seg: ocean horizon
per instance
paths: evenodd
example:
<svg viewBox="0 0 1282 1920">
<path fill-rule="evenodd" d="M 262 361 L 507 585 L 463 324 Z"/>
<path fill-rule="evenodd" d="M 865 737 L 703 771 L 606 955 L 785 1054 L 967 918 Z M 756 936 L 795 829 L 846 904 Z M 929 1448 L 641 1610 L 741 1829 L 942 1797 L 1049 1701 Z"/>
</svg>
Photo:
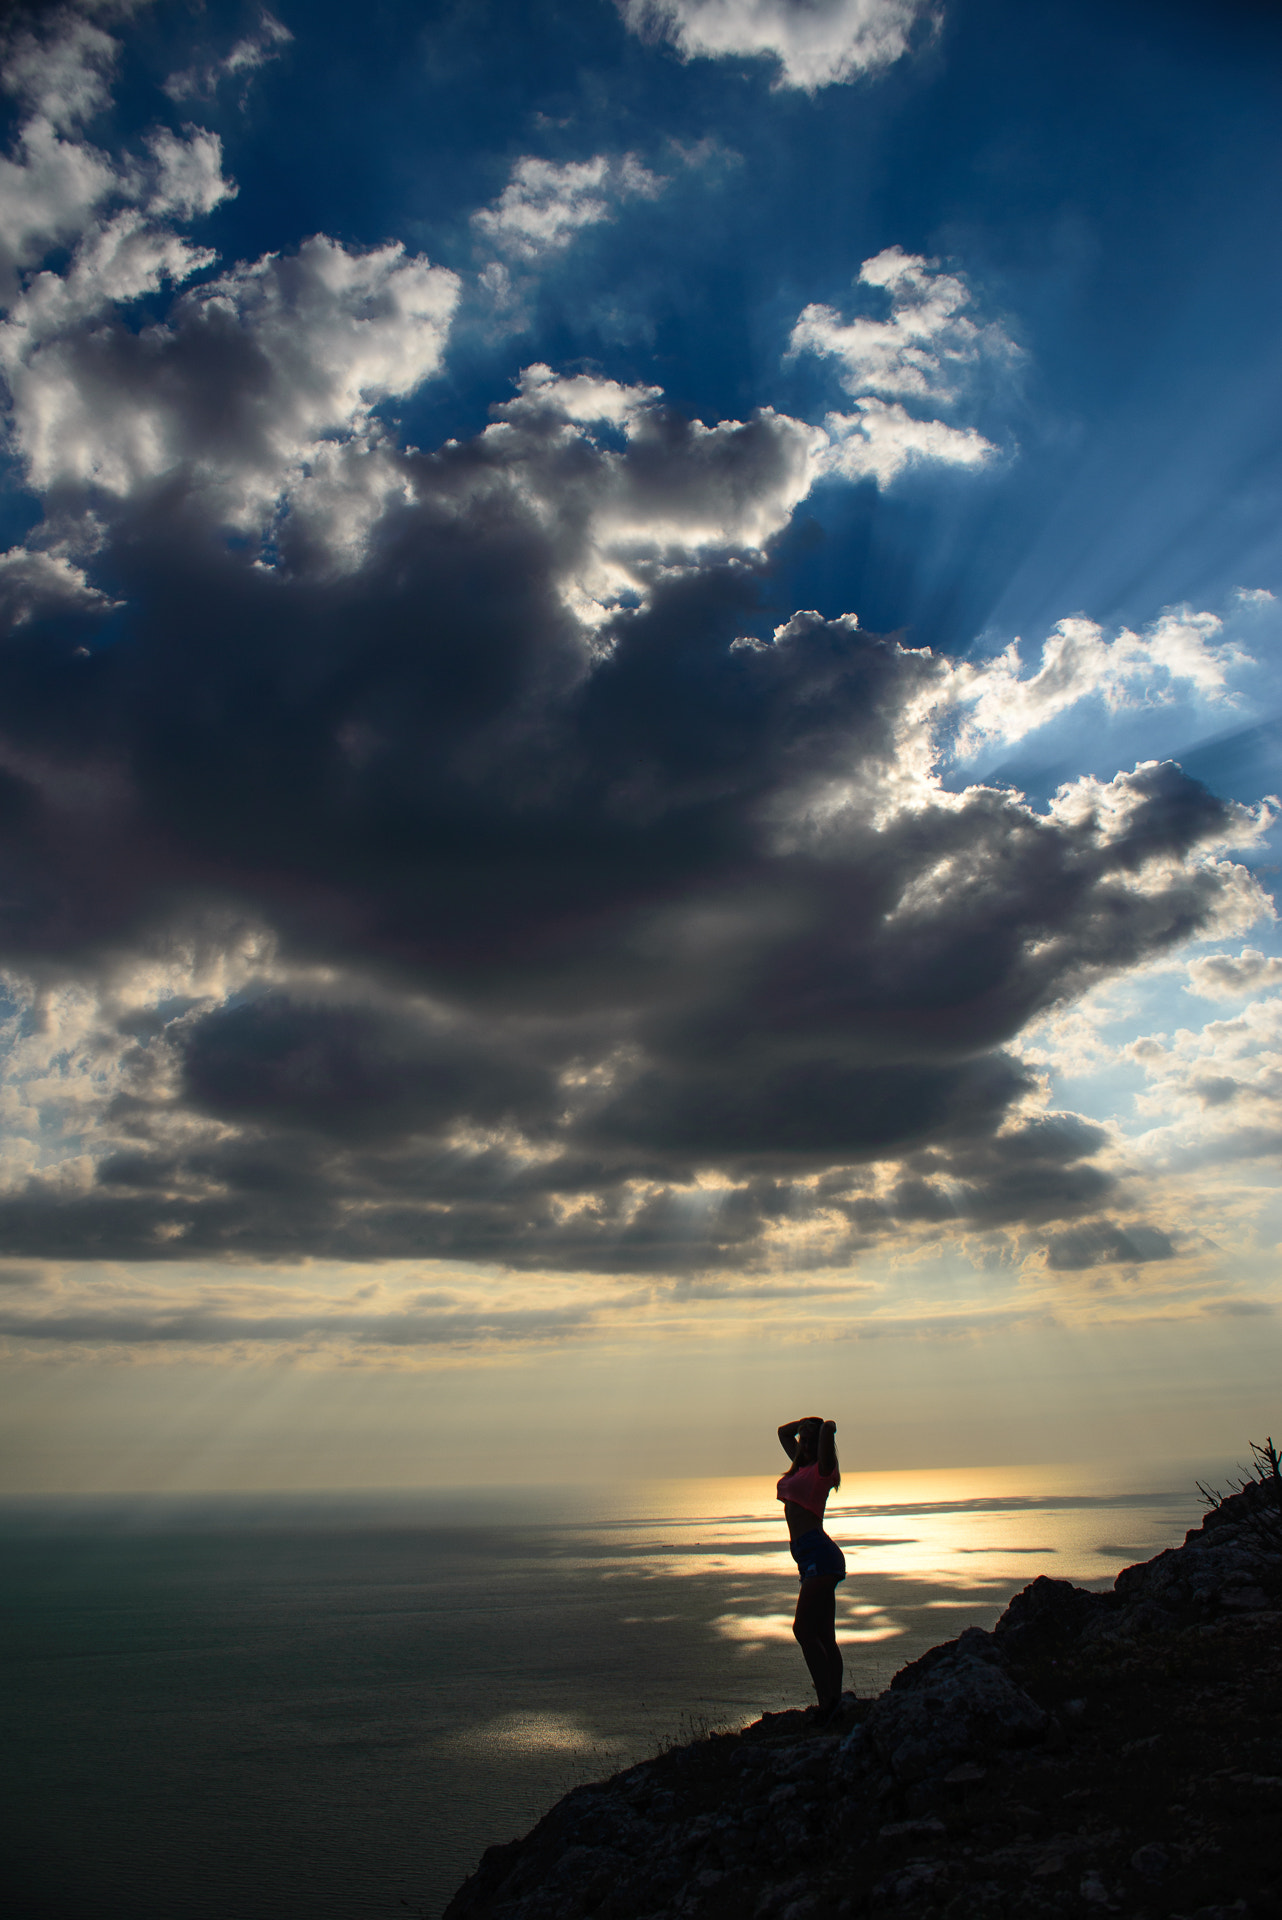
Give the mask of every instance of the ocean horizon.
<svg viewBox="0 0 1282 1920">
<path fill-rule="evenodd" d="M 231 1911 L 264 1920 L 434 1920 L 486 1847 L 523 1833 L 565 1791 L 712 1728 L 737 1726 L 811 1697 L 790 1630 L 796 1580 L 770 1479 L 761 1476 L 572 1487 L 318 1493 L 10 1496 L 0 1501 L 4 1667 L 5 1912 L 15 1920 L 221 1920 Z M 875 1694 L 906 1661 L 971 1625 L 990 1627 L 1012 1594 L 1041 1572 L 1094 1587 L 1180 1539 L 1202 1511 L 1191 1469 L 1131 1463 L 1126 1470 L 1051 1466 L 846 1474 L 828 1514 L 850 1568 L 837 1605 L 848 1687 Z"/>
</svg>

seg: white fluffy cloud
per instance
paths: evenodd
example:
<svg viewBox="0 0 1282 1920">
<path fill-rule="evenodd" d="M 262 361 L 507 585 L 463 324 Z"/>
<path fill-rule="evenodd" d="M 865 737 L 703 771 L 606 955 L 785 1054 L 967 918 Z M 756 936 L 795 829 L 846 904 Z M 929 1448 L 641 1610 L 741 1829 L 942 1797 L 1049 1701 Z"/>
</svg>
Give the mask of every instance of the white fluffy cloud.
<svg viewBox="0 0 1282 1920">
<path fill-rule="evenodd" d="M 517 161 L 509 182 L 495 203 L 472 216 L 477 229 L 496 248 L 527 261 L 565 248 L 582 229 L 610 219 L 619 202 L 632 198 L 655 198 L 666 183 L 629 153 L 618 160 L 600 154 L 586 161 L 560 164 L 528 156 Z"/>
<path fill-rule="evenodd" d="M 90 213 L 115 189 L 115 176 L 104 156 L 82 142 L 64 139 L 49 119 L 37 116 L 19 129 L 13 158 L 0 157 L 0 296 L 15 291 L 17 270 L 39 258 L 48 246 L 79 232 Z"/>
<path fill-rule="evenodd" d="M 48 7 L 39 18 L 39 29 L 19 22 L 3 42 L 3 87 L 35 115 L 64 130 L 88 118 L 106 103 L 119 46 L 112 36 L 86 16 L 88 10 L 65 6 Z M 128 11 L 126 6 L 100 8 L 103 13 Z"/>
<path fill-rule="evenodd" d="M 857 316 L 848 321 L 824 304 L 807 305 L 795 324 L 788 347 L 792 355 L 808 352 L 839 361 L 842 386 L 851 394 L 950 402 L 982 358 L 1010 360 L 1018 350 L 998 326 L 978 322 L 968 310 L 973 306 L 973 294 L 962 275 L 942 271 L 937 264 L 894 246 L 863 262 L 855 285 L 886 294 L 890 310 L 883 317 Z"/>
<path fill-rule="evenodd" d="M 1282 984 L 1282 959 L 1266 955 L 1256 948 L 1244 947 L 1238 956 L 1223 953 L 1198 957 L 1188 965 L 1189 989 L 1202 997 L 1227 1000 L 1247 997 Z"/>
<path fill-rule="evenodd" d="M 0 157 L 0 299 L 9 299 L 16 290 L 19 269 L 39 259 L 48 247 L 78 234 L 94 209 L 120 188 L 119 178 L 106 156 L 78 137 L 77 128 L 106 102 L 118 43 L 98 25 L 69 9 L 55 8 L 45 15 L 39 33 L 30 25 L 18 25 L 0 40 L 0 67 L 5 91 L 17 99 L 27 115 L 17 129 L 11 157 Z"/>
<path fill-rule="evenodd" d="M 1145 1140 L 1149 1155 L 1176 1162 L 1192 1154 L 1200 1161 L 1221 1158 L 1236 1160 L 1275 1155 L 1282 1142 L 1282 997 L 1271 995 L 1254 1000 L 1233 1018 L 1213 1020 L 1201 1028 L 1146 1036 L 1127 1047 L 1127 1053 L 1144 1071 L 1150 1088 L 1136 1100 L 1138 1108 L 1158 1123 Z"/>
<path fill-rule="evenodd" d="M 662 34 L 686 57 L 769 57 L 779 64 L 778 84 L 811 91 L 881 70 L 904 57 L 915 22 L 930 11 L 929 0 L 623 0 L 623 16 L 634 32 Z"/>
<path fill-rule="evenodd" d="M 936 262 L 893 245 L 863 262 L 856 285 L 886 295 L 890 311 L 880 318 L 859 314 L 848 322 L 831 307 L 814 303 L 801 312 L 789 342 L 789 353 L 814 353 L 839 362 L 843 387 L 850 394 L 947 403 L 956 399 L 981 361 L 1011 361 L 1018 351 L 999 325 L 978 321 L 969 310 L 976 298 L 960 273 L 943 273 Z"/>
<path fill-rule="evenodd" d="M 187 127 L 183 139 L 164 128 L 152 134 L 148 140 L 157 175 L 145 209 L 155 219 L 170 217 L 187 220 L 206 214 L 236 191 L 222 174 L 222 148 L 219 136 L 201 128 Z"/>
<path fill-rule="evenodd" d="M 997 450 L 977 429 L 911 412 L 905 401 L 922 410 L 956 405 L 981 362 L 1009 365 L 1019 352 L 1000 328 L 973 316 L 974 296 L 962 275 L 942 271 L 937 264 L 893 246 L 863 263 L 855 285 L 885 298 L 889 310 L 880 316 L 857 315 L 848 321 L 827 305 L 811 304 L 800 315 L 789 338 L 789 358 L 807 353 L 838 362 L 842 387 L 856 399 L 853 412 L 829 414 L 826 424 L 833 443 L 828 469 L 852 480 L 869 476 L 886 485 L 907 466 L 922 461 L 965 467 L 982 466 Z"/>
<path fill-rule="evenodd" d="M 958 428 L 936 419 L 922 420 L 910 415 L 902 405 L 871 398 L 858 400 L 853 414 L 829 413 L 825 422 L 832 446 L 825 462 L 826 471 L 854 480 L 873 477 L 879 485 L 889 485 L 906 467 L 927 462 L 960 467 L 980 467 L 995 455 L 997 448 L 974 428 Z"/>
<path fill-rule="evenodd" d="M 1182 687 L 1207 702 L 1230 701 L 1229 672 L 1248 660 L 1240 645 L 1220 638 L 1224 623 L 1217 614 L 1186 608 L 1169 609 L 1140 633 L 1124 628 L 1109 640 L 1100 625 L 1080 615 L 1061 620 L 1043 643 L 1039 668 L 1025 677 L 1019 639 L 1013 640 L 1000 656 L 979 666 L 959 662 L 953 681 L 955 699 L 968 712 L 957 743 L 963 755 L 987 746 L 1021 739 L 1083 700 L 1099 699 L 1111 710 L 1168 703 Z"/>
</svg>

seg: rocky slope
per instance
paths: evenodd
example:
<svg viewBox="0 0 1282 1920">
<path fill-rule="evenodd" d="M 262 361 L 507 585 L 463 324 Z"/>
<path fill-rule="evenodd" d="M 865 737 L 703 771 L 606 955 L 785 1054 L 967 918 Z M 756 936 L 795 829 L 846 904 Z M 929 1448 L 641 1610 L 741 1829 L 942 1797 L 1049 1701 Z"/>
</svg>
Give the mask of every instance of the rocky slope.
<svg viewBox="0 0 1282 1920">
<path fill-rule="evenodd" d="M 1120 1573 L 1111 1592 L 1096 1594 L 1042 1577 L 1015 1597 L 991 1634 L 972 1629 L 902 1670 L 877 1700 L 846 1698 L 838 1718 L 824 1728 L 803 1712 L 768 1715 L 739 1734 L 714 1735 L 567 1795 L 526 1838 L 490 1850 L 446 1910 L 445 1920 L 844 1920 L 884 1914 L 907 1920 L 1023 1920 L 1024 1916 L 1120 1913 L 1137 1920 L 1282 1920 L 1282 1514 L 1276 1485 L 1264 1481 L 1226 1499 L 1180 1547 Z"/>
</svg>

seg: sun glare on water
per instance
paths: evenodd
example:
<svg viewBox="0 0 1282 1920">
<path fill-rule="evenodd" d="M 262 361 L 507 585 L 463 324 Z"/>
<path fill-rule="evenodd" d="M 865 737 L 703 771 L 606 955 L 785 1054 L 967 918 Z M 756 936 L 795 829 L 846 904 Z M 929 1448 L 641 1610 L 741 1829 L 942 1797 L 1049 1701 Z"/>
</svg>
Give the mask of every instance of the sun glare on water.
<svg viewBox="0 0 1282 1920">
<path fill-rule="evenodd" d="M 1132 1475 L 1129 1487 L 1090 1467 L 1042 1467 L 848 1472 L 828 1506 L 825 1525 L 846 1556 L 847 1578 L 837 1591 L 840 1638 L 852 1646 L 921 1638 L 939 1640 L 978 1620 L 989 1623 L 1013 1593 L 1041 1574 L 1094 1586 L 1108 1586 L 1122 1566 L 1148 1557 L 1177 1541 L 1195 1520 L 1195 1502 L 1169 1487 L 1169 1474 Z M 717 1580 L 728 1603 L 712 1622 L 720 1637 L 743 1651 L 790 1638 L 797 1577 L 771 1482 L 755 1477 L 655 1482 L 621 1496 L 613 1520 L 618 1556 L 605 1578 Z"/>
</svg>

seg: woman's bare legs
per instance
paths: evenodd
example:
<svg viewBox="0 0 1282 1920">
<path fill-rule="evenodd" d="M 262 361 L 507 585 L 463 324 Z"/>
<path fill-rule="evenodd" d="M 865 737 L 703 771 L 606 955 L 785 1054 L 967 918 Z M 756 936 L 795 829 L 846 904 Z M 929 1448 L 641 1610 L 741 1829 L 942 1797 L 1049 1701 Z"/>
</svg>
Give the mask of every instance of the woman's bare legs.
<svg viewBox="0 0 1282 1920">
<path fill-rule="evenodd" d="M 842 1695 L 843 1660 L 835 1638 L 835 1595 L 837 1579 L 827 1576 L 816 1576 L 802 1582 L 798 1598 L 793 1630 L 813 1682 L 820 1707 L 834 1706 Z"/>
</svg>

